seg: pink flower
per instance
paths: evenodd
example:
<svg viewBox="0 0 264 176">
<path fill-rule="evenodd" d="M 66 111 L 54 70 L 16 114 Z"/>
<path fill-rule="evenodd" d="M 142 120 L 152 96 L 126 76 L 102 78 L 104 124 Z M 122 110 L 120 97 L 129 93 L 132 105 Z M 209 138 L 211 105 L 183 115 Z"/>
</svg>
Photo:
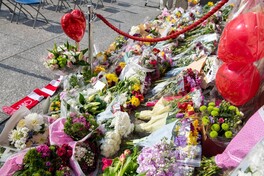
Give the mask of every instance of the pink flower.
<svg viewBox="0 0 264 176">
<path fill-rule="evenodd" d="M 102 158 L 103 165 L 102 169 L 103 171 L 110 166 L 111 166 L 111 165 L 113 161 L 112 159 Z"/>
<path fill-rule="evenodd" d="M 49 52 L 48 55 L 49 56 L 46 58 L 51 59 L 54 57 L 54 54 Z"/>
<path fill-rule="evenodd" d="M 119 160 L 123 163 L 125 161 L 126 157 L 126 155 L 124 153 L 120 155 Z"/>
<path fill-rule="evenodd" d="M 224 121 L 224 118 L 219 118 L 218 121 L 220 123 L 224 123 L 225 119 Z"/>
</svg>

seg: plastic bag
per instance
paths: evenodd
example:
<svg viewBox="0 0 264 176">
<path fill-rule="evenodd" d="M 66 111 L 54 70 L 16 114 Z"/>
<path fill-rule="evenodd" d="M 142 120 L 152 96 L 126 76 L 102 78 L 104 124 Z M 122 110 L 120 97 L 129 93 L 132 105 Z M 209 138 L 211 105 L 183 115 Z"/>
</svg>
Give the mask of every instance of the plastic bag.
<svg viewBox="0 0 264 176">
<path fill-rule="evenodd" d="M 263 139 L 255 145 L 246 156 L 239 165 L 230 175 L 231 176 L 238 176 L 247 174 L 249 175 L 260 176 L 264 175 L 264 170 L 263 166 L 264 158 L 264 141 Z"/>
</svg>

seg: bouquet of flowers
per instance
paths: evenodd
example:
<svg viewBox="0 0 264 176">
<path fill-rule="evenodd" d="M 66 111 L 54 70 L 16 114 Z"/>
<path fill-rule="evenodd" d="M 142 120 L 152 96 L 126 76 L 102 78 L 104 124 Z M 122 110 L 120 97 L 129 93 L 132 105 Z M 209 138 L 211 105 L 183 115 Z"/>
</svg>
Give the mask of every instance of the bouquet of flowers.
<svg viewBox="0 0 264 176">
<path fill-rule="evenodd" d="M 210 138 L 216 141 L 220 140 L 218 141 L 228 142 L 235 136 L 242 126 L 242 121 L 243 113 L 239 111 L 239 109 L 235 106 L 232 105 L 224 100 L 218 105 L 217 106 L 215 102 L 209 102 L 206 107 L 206 105 L 203 105 L 199 108 L 201 113 L 202 118 L 202 122 L 205 127 L 206 132 L 208 133 Z"/>
<path fill-rule="evenodd" d="M 75 161 L 77 161 L 80 167 L 85 175 L 89 175 L 91 173 L 96 170 L 98 161 L 98 151 L 97 147 L 96 142 L 85 141 L 81 143 L 78 142 L 75 146 L 73 153 L 73 158 L 74 156 Z"/>
<path fill-rule="evenodd" d="M 35 113 L 30 113 L 19 121 L 14 129 L 9 132 L 9 137 L 8 139 L 11 145 L 20 150 L 37 144 L 42 144 L 47 142 L 48 140 L 48 130 L 47 125 L 43 116 L 39 114 Z"/>
<path fill-rule="evenodd" d="M 101 154 L 107 157 L 114 155 L 120 148 L 121 141 L 122 137 L 126 137 L 134 131 L 134 125 L 135 124 L 131 123 L 130 118 L 127 112 L 124 112 L 118 111 L 113 114 L 113 118 L 111 118 L 111 117 L 102 122 L 104 124 L 107 131 L 104 138 L 102 139 L 101 144 L 102 144 L 100 148 L 101 148 Z"/>
<path fill-rule="evenodd" d="M 175 175 L 192 175 L 193 171 L 193 169 L 189 167 L 185 166 L 183 166 L 177 162 L 177 155 L 178 157 L 180 151 L 176 150 L 175 146 L 172 141 L 169 140 L 169 141 L 165 138 L 163 138 L 162 141 L 150 147 L 144 147 L 141 151 L 137 159 L 138 164 L 139 166 L 137 169 L 137 173 L 145 174 L 147 176 L 154 176 Z"/>
<path fill-rule="evenodd" d="M 87 57 L 84 56 L 88 49 L 85 49 L 80 51 L 78 47 L 70 44 L 67 42 L 62 45 L 57 46 L 55 43 L 54 46 L 52 50 L 49 50 L 48 56 L 44 62 L 44 66 L 49 69 L 54 70 L 60 70 L 62 71 L 71 70 L 77 66 L 84 66 L 88 65 L 87 61 Z"/>
<path fill-rule="evenodd" d="M 139 166 L 137 162 L 137 158 L 139 154 L 138 148 L 136 147 L 134 147 L 132 151 L 128 149 L 124 150 L 124 151 L 120 156 L 113 159 L 109 159 L 105 158 L 102 159 L 103 165 L 103 176 L 123 176 L 127 175 L 132 176 L 142 176 L 145 174 L 137 174 L 136 169 L 137 171 L 138 166 Z"/>
<path fill-rule="evenodd" d="M 64 125 L 64 132 L 76 141 L 83 139 L 86 136 L 90 133 L 95 132 L 96 130 L 99 126 L 96 121 L 94 117 L 91 114 L 87 113 L 80 114 L 72 112 L 71 112 L 69 116 L 67 117 L 65 122 Z M 100 134 L 99 132 L 98 136 Z"/>
<path fill-rule="evenodd" d="M 19 170 L 15 172 L 14 176 L 18 176 L 39 175 L 43 175 L 50 176 L 54 175 L 59 176 L 68 176 L 72 175 L 72 171 L 70 166 L 70 162 L 69 162 L 72 155 L 72 147 L 66 144 L 65 144 L 61 146 L 53 146 L 41 145 L 35 148 L 29 149 L 25 155 L 24 154 L 23 162 L 20 169 Z"/>
<path fill-rule="evenodd" d="M 194 89 L 198 89 L 201 88 L 201 77 L 198 71 L 190 69 L 186 69 L 188 70 L 182 70 L 182 72 L 178 75 L 169 79 L 164 81 L 164 82 L 158 84 L 152 91 L 153 95 L 154 94 L 150 99 L 150 100 L 154 100 L 159 98 L 163 96 L 170 96 L 181 95 L 185 95 L 194 90 Z"/>
</svg>

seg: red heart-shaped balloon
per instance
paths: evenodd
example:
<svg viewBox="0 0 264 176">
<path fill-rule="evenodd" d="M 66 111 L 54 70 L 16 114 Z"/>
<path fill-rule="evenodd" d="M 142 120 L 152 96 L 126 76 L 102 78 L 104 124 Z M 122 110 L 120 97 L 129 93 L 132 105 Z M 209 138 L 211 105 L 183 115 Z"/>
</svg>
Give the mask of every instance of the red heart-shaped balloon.
<svg viewBox="0 0 264 176">
<path fill-rule="evenodd" d="M 218 57 L 223 61 L 227 63 L 238 62 L 242 62 L 251 63 L 256 61 L 264 57 L 264 14 L 259 12 L 259 13 L 250 12 L 248 13 L 242 14 L 238 16 L 227 24 L 221 36 L 218 47 Z"/>
<path fill-rule="evenodd" d="M 83 12 L 77 9 L 75 9 L 70 13 L 66 13 L 66 14 L 62 16 L 61 21 L 61 25 L 63 30 L 66 34 L 69 37 L 77 42 L 80 42 L 84 35 L 86 27 L 86 20 L 84 15 Z"/>
<path fill-rule="evenodd" d="M 220 94 L 228 101 L 237 106 L 243 105 L 244 104 L 254 97 L 257 92 L 258 91 L 261 79 L 260 80 L 260 75 L 256 67 L 252 64 L 245 63 L 241 63 L 237 62 L 239 63 L 224 63 L 219 69 L 216 75 L 216 86 Z"/>
</svg>

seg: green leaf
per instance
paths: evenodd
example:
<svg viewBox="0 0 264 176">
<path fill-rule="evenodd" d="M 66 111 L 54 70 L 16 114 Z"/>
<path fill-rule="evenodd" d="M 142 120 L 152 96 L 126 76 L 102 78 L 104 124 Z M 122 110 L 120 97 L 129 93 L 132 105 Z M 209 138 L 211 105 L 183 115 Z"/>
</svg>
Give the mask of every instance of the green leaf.
<svg viewBox="0 0 264 176">
<path fill-rule="evenodd" d="M 80 93 L 79 96 L 79 101 L 83 106 L 86 102 L 84 96 Z"/>
</svg>

